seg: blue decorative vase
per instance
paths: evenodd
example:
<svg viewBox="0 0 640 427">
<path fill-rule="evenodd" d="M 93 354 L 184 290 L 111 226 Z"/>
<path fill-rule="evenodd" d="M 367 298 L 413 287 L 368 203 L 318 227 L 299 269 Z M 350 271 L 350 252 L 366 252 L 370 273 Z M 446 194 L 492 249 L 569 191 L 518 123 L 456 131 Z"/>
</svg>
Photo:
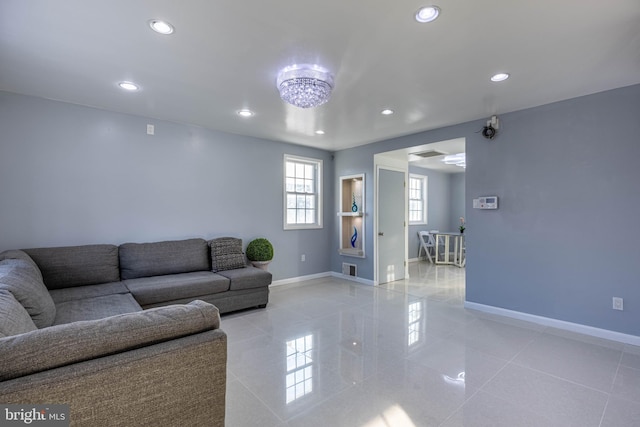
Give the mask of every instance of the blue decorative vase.
<svg viewBox="0 0 640 427">
<path fill-rule="evenodd" d="M 352 236 L 351 237 L 351 246 L 354 248 L 356 248 L 356 243 L 358 235 L 356 227 L 354 225 L 354 232 Z"/>
</svg>

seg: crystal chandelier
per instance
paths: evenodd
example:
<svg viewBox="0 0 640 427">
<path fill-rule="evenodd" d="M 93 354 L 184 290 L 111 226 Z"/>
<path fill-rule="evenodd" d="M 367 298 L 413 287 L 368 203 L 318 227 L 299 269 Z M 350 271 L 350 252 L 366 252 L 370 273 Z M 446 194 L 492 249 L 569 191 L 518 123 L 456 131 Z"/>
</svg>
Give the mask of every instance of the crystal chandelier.
<svg viewBox="0 0 640 427">
<path fill-rule="evenodd" d="M 328 101 L 333 87 L 333 77 L 328 70 L 316 65 L 303 64 L 288 66 L 281 70 L 277 78 L 277 86 L 281 98 L 288 103 L 301 108 L 309 108 L 321 105 Z"/>
</svg>

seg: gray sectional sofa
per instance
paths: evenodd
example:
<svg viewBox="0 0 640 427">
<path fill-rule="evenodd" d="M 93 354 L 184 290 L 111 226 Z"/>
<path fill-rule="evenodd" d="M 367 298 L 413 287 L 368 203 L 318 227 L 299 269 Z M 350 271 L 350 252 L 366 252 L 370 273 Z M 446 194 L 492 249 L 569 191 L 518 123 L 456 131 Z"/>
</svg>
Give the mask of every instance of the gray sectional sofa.
<svg viewBox="0 0 640 427">
<path fill-rule="evenodd" d="M 208 242 L 202 239 L 149 243 L 136 243 L 14 250 L 0 253 L 0 403 L 62 403 L 70 405 L 72 426 L 184 425 L 199 426 L 224 426 L 226 374 L 226 335 L 220 327 L 220 313 L 267 305 L 271 273 L 245 265 L 241 239 L 221 238 Z"/>
</svg>

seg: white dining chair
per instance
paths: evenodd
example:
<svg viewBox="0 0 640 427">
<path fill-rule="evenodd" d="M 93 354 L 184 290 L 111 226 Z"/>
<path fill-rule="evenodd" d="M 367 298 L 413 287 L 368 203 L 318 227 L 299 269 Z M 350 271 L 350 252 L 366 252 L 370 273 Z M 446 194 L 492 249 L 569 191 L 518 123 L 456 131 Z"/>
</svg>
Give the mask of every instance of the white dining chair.
<svg viewBox="0 0 640 427">
<path fill-rule="evenodd" d="M 443 235 L 437 236 L 440 231 L 436 229 L 428 231 L 431 237 L 433 244 L 434 258 L 437 253 L 441 261 L 444 259 L 444 241 L 445 237 Z M 438 250 L 434 247 L 438 245 Z"/>
<path fill-rule="evenodd" d="M 434 263 L 431 255 L 431 251 L 434 247 L 434 239 L 432 235 L 427 231 L 418 231 L 419 241 L 419 247 L 418 258 L 420 258 L 421 253 L 424 248 L 426 255 L 431 263 Z"/>
</svg>

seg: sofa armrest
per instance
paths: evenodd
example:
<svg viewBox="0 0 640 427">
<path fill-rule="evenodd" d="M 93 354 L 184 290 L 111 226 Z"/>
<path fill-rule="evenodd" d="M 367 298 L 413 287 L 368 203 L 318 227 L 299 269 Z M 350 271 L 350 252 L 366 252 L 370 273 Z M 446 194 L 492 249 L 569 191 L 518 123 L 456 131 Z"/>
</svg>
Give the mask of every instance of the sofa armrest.
<svg viewBox="0 0 640 427">
<path fill-rule="evenodd" d="M 5 381 L 10 379 L 133 349 L 209 330 L 218 329 L 220 324 L 219 312 L 215 306 L 201 301 L 194 301 L 188 304 L 160 307 L 144 311 L 113 316 L 97 320 L 76 322 L 54 326 L 0 339 L 0 381 Z"/>
<path fill-rule="evenodd" d="M 70 410 L 70 422 L 73 427 L 186 426 L 211 426 L 224 427 L 225 415 L 227 341 L 225 333 L 220 329 L 216 329 L 69 365 L 5 381 L 0 383 L 0 402 L 17 404 L 34 403 L 69 404 Z"/>
</svg>

